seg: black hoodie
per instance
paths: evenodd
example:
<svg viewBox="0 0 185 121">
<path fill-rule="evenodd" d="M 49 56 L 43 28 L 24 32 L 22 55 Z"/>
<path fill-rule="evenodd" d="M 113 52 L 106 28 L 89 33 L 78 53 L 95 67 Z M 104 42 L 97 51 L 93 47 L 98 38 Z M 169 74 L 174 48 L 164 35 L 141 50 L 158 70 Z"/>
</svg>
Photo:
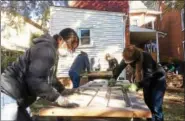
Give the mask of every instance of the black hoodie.
<svg viewBox="0 0 185 121">
<path fill-rule="evenodd" d="M 58 98 L 60 94 L 47 83 L 52 81 L 52 77 L 54 73 L 56 60 L 57 56 L 57 44 L 55 40 L 48 34 L 46 34 L 34 40 L 33 41 L 34 45 L 29 49 L 21 56 L 17 59 L 17 61 L 7 68 L 1 76 L 1 91 L 16 99 L 20 107 L 21 106 L 26 107 L 30 105 L 35 101 L 36 97 L 40 97 L 45 99 L 49 101 L 54 101 Z"/>
<path fill-rule="evenodd" d="M 165 80 L 165 73 L 164 69 L 155 62 L 150 54 L 146 52 L 141 53 L 143 54 L 143 80 L 138 80 L 136 81 L 140 81 L 139 84 L 140 87 L 147 88 L 152 85 L 154 87 L 156 86 L 154 86 L 157 82 L 158 81 Z M 120 64 L 113 70 L 113 76 L 116 80 L 120 74 L 125 68 L 128 64 L 125 63 L 123 59 Z M 135 67 L 136 63 L 134 62 L 130 64 L 135 70 Z"/>
</svg>

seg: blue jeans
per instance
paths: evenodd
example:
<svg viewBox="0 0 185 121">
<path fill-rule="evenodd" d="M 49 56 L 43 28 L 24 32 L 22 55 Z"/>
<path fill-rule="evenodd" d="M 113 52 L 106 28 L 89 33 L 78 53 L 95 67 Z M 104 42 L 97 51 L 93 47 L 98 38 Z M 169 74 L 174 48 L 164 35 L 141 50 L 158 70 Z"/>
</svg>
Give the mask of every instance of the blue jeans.
<svg viewBox="0 0 185 121">
<path fill-rule="evenodd" d="M 1 92 L 1 120 L 6 121 L 6 120 L 9 121 L 11 120 L 12 121 L 16 120 L 18 115 L 18 107 L 19 107 L 16 101 L 16 100 L 5 94 Z M 27 108 L 28 114 L 31 115 L 31 113 L 30 108 Z"/>
<path fill-rule="evenodd" d="M 11 120 L 13 121 L 17 119 L 18 107 L 16 100 L 15 100 L 9 96 L 1 92 L 1 120 Z"/>
<path fill-rule="evenodd" d="M 69 73 L 69 75 L 71 79 L 73 84 L 73 88 L 78 88 L 79 86 L 80 80 L 80 76 L 78 75 L 79 74 L 74 71 L 70 70 Z"/>
<path fill-rule="evenodd" d="M 166 88 L 166 80 L 164 79 L 162 80 L 156 80 L 155 84 L 151 84 L 151 86 L 146 88 L 143 88 L 144 95 L 144 99 L 146 104 L 149 108 L 150 109 L 152 114 L 152 118 L 147 120 L 150 121 L 164 121 L 163 111 L 162 108 L 163 100 Z"/>
</svg>

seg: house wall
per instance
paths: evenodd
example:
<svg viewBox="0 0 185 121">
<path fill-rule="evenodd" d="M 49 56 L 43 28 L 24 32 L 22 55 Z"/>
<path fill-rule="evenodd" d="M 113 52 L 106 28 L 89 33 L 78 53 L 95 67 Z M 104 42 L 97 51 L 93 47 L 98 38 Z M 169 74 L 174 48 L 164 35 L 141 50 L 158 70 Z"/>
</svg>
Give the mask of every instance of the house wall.
<svg viewBox="0 0 185 121">
<path fill-rule="evenodd" d="M 129 23 L 129 6 L 130 8 L 129 3 L 129 1 L 125 0 L 122 1 L 118 0 L 108 0 L 104 1 L 100 0 L 93 1 L 93 0 L 91 1 L 78 0 L 74 1 L 68 1 L 67 3 L 69 8 L 70 7 L 79 8 L 83 9 L 98 10 L 102 11 L 117 12 L 121 12 L 127 15 L 126 27 L 125 34 L 124 32 L 126 41 L 125 43 L 125 47 L 126 46 L 130 44 L 130 40 Z"/>
<path fill-rule="evenodd" d="M 148 14 L 144 13 L 140 12 L 142 13 L 131 13 L 130 16 L 130 25 L 134 25 L 135 22 L 133 21 L 137 20 L 138 21 L 138 25 L 137 26 L 141 27 L 145 27 L 145 25 L 151 22 L 155 22 L 155 21 L 157 17 L 156 15 Z"/>
<path fill-rule="evenodd" d="M 167 35 L 163 38 L 159 38 L 159 43 L 160 55 L 161 61 L 166 61 L 168 57 L 176 58 L 182 60 L 183 60 L 183 48 L 182 41 L 185 40 L 184 37 L 184 31 L 182 31 L 181 18 L 181 11 L 173 10 L 162 14 L 157 20 L 156 23 L 157 30 L 167 33 Z M 163 3 L 161 6 L 163 13 L 165 7 Z"/>
<path fill-rule="evenodd" d="M 125 43 L 125 22 L 123 19 L 123 13 L 106 12 L 100 11 L 90 10 L 86 10 L 71 8 L 55 7 L 51 7 L 51 11 L 50 30 L 51 35 L 58 33 L 63 29 L 68 27 L 73 28 L 77 33 L 79 28 L 90 28 L 92 45 L 88 47 L 81 47 L 79 46 L 77 50 L 73 55 L 69 55 L 68 57 L 64 58 L 60 57 L 58 65 L 58 69 L 57 76 L 59 77 L 63 77 L 68 76 L 68 71 L 74 59 L 80 51 L 81 50 L 86 51 L 89 56 L 89 58 L 96 57 L 96 58 L 100 58 L 101 70 L 104 71 L 108 68 L 108 64 L 105 60 L 105 57 L 104 59 L 106 53 L 114 54 L 114 55 L 120 62 L 122 58 L 121 56 Z"/>
</svg>

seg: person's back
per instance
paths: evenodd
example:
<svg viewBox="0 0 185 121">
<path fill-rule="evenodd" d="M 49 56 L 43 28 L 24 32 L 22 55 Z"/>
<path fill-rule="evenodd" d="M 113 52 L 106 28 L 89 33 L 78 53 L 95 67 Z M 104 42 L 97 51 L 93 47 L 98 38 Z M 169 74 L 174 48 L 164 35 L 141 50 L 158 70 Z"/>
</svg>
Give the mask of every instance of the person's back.
<svg viewBox="0 0 185 121">
<path fill-rule="evenodd" d="M 80 74 L 84 73 L 87 68 L 87 72 L 91 71 L 90 70 L 90 66 L 88 56 L 86 54 L 82 54 L 82 53 L 78 55 L 74 61 L 70 69 L 70 70 L 74 71 L 80 75 Z"/>
<path fill-rule="evenodd" d="M 46 84 L 47 83 L 47 79 L 51 72 L 44 72 L 45 68 L 52 68 L 52 66 L 51 67 L 47 67 L 47 65 L 54 65 L 54 61 L 56 56 L 56 52 L 55 48 L 52 43 L 51 45 L 50 38 L 51 40 L 53 39 L 49 36 L 41 36 L 43 37 L 39 38 L 35 41 L 35 45 L 29 49 L 21 56 L 14 62 L 9 66 L 7 67 L 2 75 L 3 80 L 2 78 L 1 87 L 3 92 L 13 97 L 18 101 L 19 105 L 24 105 L 25 107 L 31 104 L 28 103 L 33 103 L 36 98 L 36 94 L 38 97 L 47 86 L 48 89 L 48 85 L 46 85 L 39 81 L 44 80 Z M 58 96 L 58 93 L 55 97 L 55 95 L 51 96 L 49 94 L 45 93 L 46 98 L 50 100 Z M 45 60 L 45 66 L 41 66 L 44 64 L 41 64 L 41 59 L 45 59 L 44 58 L 49 56 L 50 60 Z M 32 97 L 32 100 L 28 99 L 28 97 Z M 38 76 L 42 76 L 39 80 Z M 38 84 L 42 84 L 42 89 L 40 87 L 41 85 Z"/>
<path fill-rule="evenodd" d="M 87 68 L 87 72 L 90 72 L 90 66 L 88 56 L 85 52 L 80 52 L 82 53 L 78 55 L 74 61 L 69 71 L 69 75 L 73 83 L 73 88 L 78 88 L 80 83 L 80 74 L 82 74 Z"/>
</svg>

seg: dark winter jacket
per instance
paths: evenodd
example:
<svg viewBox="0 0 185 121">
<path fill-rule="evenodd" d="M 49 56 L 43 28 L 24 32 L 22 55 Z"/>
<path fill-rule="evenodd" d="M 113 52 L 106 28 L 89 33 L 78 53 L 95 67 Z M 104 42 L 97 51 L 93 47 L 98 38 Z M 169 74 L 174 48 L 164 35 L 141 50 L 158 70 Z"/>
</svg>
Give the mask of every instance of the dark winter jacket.
<svg viewBox="0 0 185 121">
<path fill-rule="evenodd" d="M 143 52 L 143 80 L 140 80 L 139 85 L 142 87 L 148 87 L 152 84 L 154 84 L 153 86 L 155 85 L 156 81 L 163 80 L 165 80 L 165 72 L 163 68 L 161 67 L 155 62 L 150 54 L 146 52 Z M 116 67 L 117 68 L 113 70 L 113 76 L 116 80 L 118 76 L 119 76 L 122 71 L 127 65 L 124 61 L 123 59 L 120 64 Z M 135 70 L 135 67 L 136 63 L 134 62 L 130 64 Z"/>
<path fill-rule="evenodd" d="M 113 58 L 109 60 L 108 59 L 109 67 L 107 70 L 110 71 L 114 70 L 118 65 L 118 62 L 116 58 Z"/>
<path fill-rule="evenodd" d="M 87 72 L 90 72 L 90 65 L 88 57 L 88 55 L 84 54 L 79 54 L 75 59 L 70 69 L 70 71 L 73 71 L 80 75 L 80 74 L 84 73 L 87 68 Z"/>
<path fill-rule="evenodd" d="M 1 76 L 1 91 L 7 94 L 17 100 L 18 104 L 21 106 L 26 107 L 30 105 L 35 101 L 36 97 L 40 97 L 45 99 L 49 101 L 54 101 L 58 98 L 60 94 L 50 85 L 49 86 L 48 82 L 52 82 L 55 68 L 55 64 L 57 55 L 57 44 L 53 38 L 48 34 L 46 34 L 38 38 L 33 41 L 34 45 L 29 49 L 21 56 L 12 65 L 7 67 L 4 72 Z"/>
</svg>

